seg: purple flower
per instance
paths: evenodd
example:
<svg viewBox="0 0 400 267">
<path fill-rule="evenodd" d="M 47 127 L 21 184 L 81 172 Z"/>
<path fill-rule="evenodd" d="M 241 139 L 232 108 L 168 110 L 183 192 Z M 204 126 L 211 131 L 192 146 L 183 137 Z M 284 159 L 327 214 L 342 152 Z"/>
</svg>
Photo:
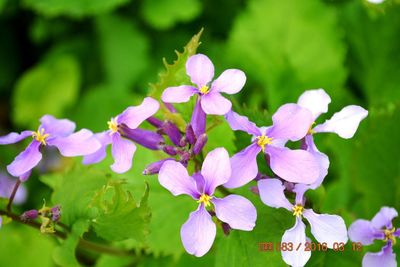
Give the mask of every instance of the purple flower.
<svg viewBox="0 0 400 267">
<path fill-rule="evenodd" d="M 86 129 L 82 129 L 79 131 L 74 133 L 75 127 L 75 123 L 66 119 L 57 119 L 50 115 L 45 115 L 40 120 L 41 124 L 39 127 L 37 132 L 29 131 L 24 131 L 20 134 L 16 133 L 11 133 L 5 136 L 0 137 L 0 144 L 3 145 L 16 143 L 31 136 L 33 140 L 23 152 L 19 154 L 11 164 L 7 166 L 7 169 L 10 174 L 17 177 L 22 177 L 31 171 L 40 161 L 42 159 L 41 148 L 47 146 L 55 146 L 63 156 L 70 157 L 87 155 L 92 153 L 99 149 L 100 144 L 90 131 Z"/>
<path fill-rule="evenodd" d="M 16 178 L 12 179 L 4 173 L 0 173 L 0 197 L 5 198 L 10 198 L 11 194 L 16 183 Z M 20 185 L 16 193 L 13 203 L 17 204 L 21 204 L 25 202 L 27 197 L 27 191 L 24 185 Z"/>
<path fill-rule="evenodd" d="M 162 101 L 169 103 L 181 103 L 189 101 L 190 97 L 197 93 L 200 96 L 201 106 L 205 113 L 217 115 L 225 115 L 231 108 L 231 102 L 222 96 L 221 93 L 234 94 L 238 93 L 244 86 L 246 79 L 244 72 L 236 69 L 229 69 L 224 71 L 217 79 L 212 82 L 214 75 L 214 66 L 208 57 L 202 54 L 197 54 L 190 57 L 186 63 L 186 71 L 192 82 L 195 86 L 187 85 L 166 88 L 162 95 Z"/>
<path fill-rule="evenodd" d="M 200 257 L 209 251 L 214 241 L 216 234 L 216 226 L 207 208 L 211 209 L 211 203 L 214 206 L 216 217 L 223 222 L 229 224 L 230 228 L 249 231 L 254 228 L 257 215 L 256 210 L 252 203 L 244 197 L 237 195 L 230 195 L 223 198 L 218 198 L 213 195 L 216 187 L 225 183 L 229 178 L 231 174 L 231 169 L 228 152 L 223 148 L 218 148 L 208 153 L 205 159 L 201 171 L 190 176 L 183 165 L 174 161 L 166 161 L 161 168 L 159 175 L 159 180 L 160 184 L 171 192 L 175 196 L 183 194 L 189 195 L 199 204 L 197 210 L 191 213 L 188 220 L 182 225 L 181 232 L 181 236 L 182 242 L 187 252 L 196 256 Z"/>
<path fill-rule="evenodd" d="M 272 116 L 273 126 L 258 128 L 254 123 L 249 121 L 247 117 L 239 115 L 232 111 L 226 114 L 226 119 L 233 130 L 240 130 L 248 133 L 253 136 L 251 145 L 236 154 L 231 158 L 232 172 L 232 177 L 224 186 L 231 188 L 240 187 L 255 178 L 258 172 L 257 160 L 257 156 L 261 151 L 269 156 L 270 167 L 275 174 L 284 179 L 291 182 L 310 184 L 314 182 L 319 176 L 319 167 L 318 163 L 312 154 L 304 150 L 290 150 L 284 146 L 288 140 L 295 141 L 299 140 L 305 136 L 312 121 L 312 116 L 310 111 L 295 104 L 285 104 L 278 109 L 276 113 Z"/>
<path fill-rule="evenodd" d="M 303 215 L 307 220 L 311 227 L 311 232 L 317 241 L 327 247 L 332 249 L 335 243 L 346 243 L 348 240 L 346 226 L 342 218 L 336 215 L 322 214 L 316 214 L 313 210 L 304 208 L 304 188 L 299 189 L 296 184 L 294 189 L 296 193 L 296 204 L 292 205 L 285 196 L 284 192 L 285 188 L 281 181 L 277 179 L 265 179 L 258 181 L 259 192 L 262 202 L 271 207 L 278 208 L 284 208 L 293 213 L 296 218 L 295 224 L 291 229 L 286 230 L 282 238 L 282 243 L 293 244 L 293 251 L 281 251 L 284 262 L 293 266 L 304 266 L 311 256 L 311 251 L 305 251 L 305 243 L 310 242 L 306 236 L 305 229 L 305 225 L 302 220 Z"/>
<path fill-rule="evenodd" d="M 351 224 L 348 231 L 350 239 L 354 242 L 359 242 L 363 245 L 370 245 L 377 239 L 387 242 L 380 252 L 373 253 L 369 252 L 365 254 L 362 263 L 363 267 L 397 267 L 396 255 L 393 252 L 392 246 L 396 243 L 396 237 L 400 238 L 400 230 L 393 227 L 392 222 L 393 219 L 399 215 L 394 208 L 386 207 L 382 207 L 379 212 L 375 215 L 371 221 L 361 219 L 357 220 Z"/>
<path fill-rule="evenodd" d="M 140 141 L 142 138 L 143 145 L 152 149 L 153 149 L 156 143 L 163 139 L 162 137 L 155 133 L 139 129 L 136 129 L 142 122 L 156 113 L 159 108 L 159 102 L 147 96 L 139 106 L 132 106 L 127 108 L 120 114 L 113 118 L 108 122 L 109 130 L 96 134 L 97 139 L 101 142 L 101 147 L 95 151 L 90 155 L 85 156 L 83 160 L 83 164 L 91 164 L 101 162 L 106 156 L 106 148 L 110 143 L 112 146 L 112 155 L 114 159 L 114 163 L 110 166 L 112 170 L 117 173 L 123 173 L 129 170 L 132 165 L 132 159 L 136 149 L 136 145 L 130 140 L 123 138 L 123 134 L 130 135 L 132 139 Z"/>
</svg>

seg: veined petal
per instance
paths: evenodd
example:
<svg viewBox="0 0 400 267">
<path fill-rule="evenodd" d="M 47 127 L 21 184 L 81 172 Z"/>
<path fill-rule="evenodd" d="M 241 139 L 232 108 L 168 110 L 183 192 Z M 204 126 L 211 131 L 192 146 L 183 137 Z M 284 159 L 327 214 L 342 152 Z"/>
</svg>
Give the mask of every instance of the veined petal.
<svg viewBox="0 0 400 267">
<path fill-rule="evenodd" d="M 351 241 L 356 242 L 360 242 L 364 245 L 369 245 L 373 243 L 375 239 L 383 239 L 384 235 L 382 231 L 378 230 L 372 226 L 371 222 L 366 220 L 358 219 L 360 220 L 357 220 L 351 224 L 348 230 L 348 234 Z"/>
<path fill-rule="evenodd" d="M 115 172 L 118 173 L 123 173 L 129 170 L 132 166 L 132 162 L 133 156 L 136 150 L 136 145 L 132 142 L 129 140 L 122 138 L 119 133 L 114 133 L 112 136 L 112 155 L 114 159 L 114 163 L 111 165 L 111 169 Z"/>
<path fill-rule="evenodd" d="M 254 136 L 261 136 L 262 134 L 258 127 L 257 127 L 255 123 L 251 122 L 247 117 L 243 116 L 242 116 L 231 110 L 224 116 L 232 130 L 236 131 L 237 130 L 243 131 L 250 134 Z"/>
<path fill-rule="evenodd" d="M 348 239 L 347 233 L 347 229 L 344 221 L 341 217 L 336 215 L 322 214 L 318 214 L 314 213 L 312 209 L 307 209 L 303 211 L 303 216 L 307 219 L 311 226 L 311 231 L 314 236 L 318 242 L 322 243 L 326 243 L 328 248 L 333 248 L 334 243 L 347 243 Z"/>
<path fill-rule="evenodd" d="M 211 90 L 214 90 L 230 94 L 235 94 L 239 92 L 243 87 L 246 81 L 246 76 L 244 72 L 240 70 L 236 69 L 227 69 L 212 83 Z"/>
<path fill-rule="evenodd" d="M 225 183 L 228 181 L 231 175 L 231 166 L 229 157 L 228 153 L 225 148 L 217 148 L 212 151 L 208 153 L 204 161 L 202 166 L 201 173 L 204 178 L 205 182 L 205 193 L 211 196 L 214 192 L 216 187 Z"/>
<path fill-rule="evenodd" d="M 200 196 L 194 178 L 190 177 L 185 167 L 181 163 L 174 161 L 166 161 L 162 166 L 159 172 L 158 178 L 161 185 L 168 190 L 175 196 L 179 195 L 184 194 L 191 196 L 196 200 Z"/>
<path fill-rule="evenodd" d="M 181 103 L 188 102 L 191 96 L 198 92 L 198 89 L 188 85 L 180 85 L 182 86 L 170 87 L 166 88 L 162 94 L 161 98 L 163 102 L 170 103 Z"/>
<path fill-rule="evenodd" d="M 379 212 L 375 215 L 371 221 L 372 226 L 376 228 L 376 229 L 380 229 L 384 227 L 388 228 L 392 228 L 392 221 L 395 217 L 399 216 L 398 215 L 397 211 L 393 208 L 389 207 L 382 207 Z"/>
<path fill-rule="evenodd" d="M 146 97 L 141 104 L 137 106 L 133 106 L 129 107 L 123 111 L 123 113 L 118 116 L 117 119 L 118 124 L 122 124 L 122 123 L 126 125 L 130 128 L 133 129 L 137 128 L 140 124 L 148 118 L 155 114 L 158 111 L 159 107 L 159 102 L 154 99 L 150 97 Z"/>
<path fill-rule="evenodd" d="M 303 267 L 307 262 L 311 256 L 311 251 L 306 251 L 305 247 L 305 243 L 307 242 L 305 231 L 305 226 L 299 217 L 296 217 L 296 221 L 294 227 L 290 229 L 285 231 L 284 235 L 282 237 L 282 243 L 293 244 L 293 251 L 281 251 L 282 257 L 286 264 L 290 265 L 293 267 Z"/>
<path fill-rule="evenodd" d="M 309 129 L 313 122 L 313 117 L 311 111 L 296 104 L 285 104 L 278 109 L 272 117 L 273 122 L 273 126 L 268 129 L 267 134 L 270 137 L 274 139 L 282 139 L 287 140 L 296 141 L 304 137 L 307 133 Z"/>
<path fill-rule="evenodd" d="M 224 97 L 218 92 L 215 92 L 211 91 L 207 94 L 202 96 L 201 99 L 201 106 L 204 111 L 206 114 L 215 115 L 224 115 L 231 110 L 232 105 L 230 101 Z"/>
<path fill-rule="evenodd" d="M 44 129 L 45 133 L 48 133 L 50 136 L 50 138 L 56 136 L 61 137 L 65 137 L 73 133 L 76 127 L 75 123 L 67 119 L 57 119 L 54 117 L 50 115 L 45 115 L 40 118 L 41 125 L 38 129 Z"/>
<path fill-rule="evenodd" d="M 256 177 L 258 172 L 257 157 L 258 153 L 261 152 L 261 148 L 256 144 L 252 144 L 240 152 L 239 152 L 234 155 L 230 160 L 232 170 L 230 179 L 224 184 L 225 187 L 230 188 L 236 188 L 242 186 L 246 184 Z"/>
<path fill-rule="evenodd" d="M 26 149 L 17 156 L 11 164 L 7 166 L 7 169 L 10 174 L 16 177 L 22 176 L 24 174 L 28 172 L 32 169 L 39 163 L 42 158 L 42 154 L 39 150 L 41 143 L 35 140 L 30 143 L 30 144 Z"/>
<path fill-rule="evenodd" d="M 106 150 L 107 146 L 111 143 L 111 140 L 110 131 L 105 131 L 105 132 L 94 134 L 94 137 L 100 142 L 101 146 L 97 151 L 91 154 L 84 156 L 83 160 L 83 164 L 92 164 L 100 162 L 106 157 Z"/>
<path fill-rule="evenodd" d="M 8 134 L 0 137 L 0 145 L 14 144 L 22 140 L 28 138 L 26 137 L 32 136 L 33 132 L 34 131 L 24 131 L 19 134 L 14 132 Z"/>
<path fill-rule="evenodd" d="M 188 253 L 196 256 L 200 257 L 207 253 L 210 249 L 215 239 L 216 233 L 216 226 L 212 219 L 210 215 L 206 210 L 203 205 L 200 205 L 198 209 L 190 214 L 189 219 L 182 225 L 181 230 L 181 237 L 183 245 Z"/>
<path fill-rule="evenodd" d="M 307 151 L 303 150 L 291 150 L 285 147 L 281 148 L 275 147 L 270 145 L 266 147 L 266 152 L 270 157 L 270 166 L 273 172 L 283 179 L 288 180 L 286 181 L 297 183 L 312 184 L 318 179 L 320 171 L 319 172 L 320 168 L 318 163 L 312 154 Z"/>
<path fill-rule="evenodd" d="M 217 218 L 226 223 L 228 223 L 231 228 L 243 230 L 250 231 L 254 228 L 257 217 L 256 209 L 252 203 L 247 199 L 241 196 L 232 194 L 225 197 L 221 199 L 217 198 L 213 198 L 211 201 L 214 205 Z"/>
<path fill-rule="evenodd" d="M 331 100 L 330 96 L 326 93 L 324 89 L 320 89 L 308 90 L 303 93 L 299 98 L 297 104 L 302 107 L 306 108 L 312 112 L 314 121 L 321 115 L 319 114 L 326 113 L 328 110 L 328 105 L 330 104 Z"/>
<path fill-rule="evenodd" d="M 361 121 L 368 115 L 368 111 L 363 108 L 359 106 L 354 105 L 350 105 L 345 107 L 340 111 L 334 114 L 331 119 L 327 120 L 323 124 L 315 126 L 313 130 L 316 132 L 332 132 L 337 134 L 343 138 L 348 139 L 353 137 Z"/>
<path fill-rule="evenodd" d="M 276 208 L 284 208 L 290 211 L 291 211 L 293 205 L 289 202 L 284 193 L 285 188 L 281 181 L 277 179 L 263 179 L 258 181 L 258 188 L 260 196 L 262 202 L 268 206 Z"/>
<path fill-rule="evenodd" d="M 192 82 L 192 83 L 196 84 L 199 88 L 206 85 L 211 81 L 214 76 L 214 66 L 210 59 L 206 56 L 202 54 L 197 54 L 192 56 L 187 60 L 186 65 L 186 71 L 190 78 Z"/>
<path fill-rule="evenodd" d="M 396 256 L 393 252 L 392 245 L 389 241 L 382 249 L 380 252 L 375 253 L 367 252 L 363 258 L 362 265 L 364 267 L 396 267 L 397 265 Z"/>
</svg>

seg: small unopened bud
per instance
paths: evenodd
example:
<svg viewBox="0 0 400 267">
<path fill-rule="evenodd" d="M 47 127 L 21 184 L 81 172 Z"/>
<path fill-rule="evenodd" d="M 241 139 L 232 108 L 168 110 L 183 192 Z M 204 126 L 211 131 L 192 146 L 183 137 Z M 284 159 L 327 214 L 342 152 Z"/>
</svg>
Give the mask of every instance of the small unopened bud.
<svg viewBox="0 0 400 267">
<path fill-rule="evenodd" d="M 159 150 L 161 144 L 165 142 L 164 141 L 163 137 L 157 133 L 148 130 L 138 129 L 131 129 L 128 127 L 124 125 L 122 125 L 120 129 L 123 136 L 147 148 L 154 150 Z"/>
<path fill-rule="evenodd" d="M 25 221 L 34 220 L 37 218 L 38 218 L 39 212 L 36 210 L 30 210 L 26 211 L 20 216 L 21 220 Z"/>
<path fill-rule="evenodd" d="M 187 145 L 187 141 L 185 137 L 182 137 L 180 141 L 180 147 L 185 147 Z"/>
<path fill-rule="evenodd" d="M 149 117 L 147 120 L 150 124 L 157 128 L 161 128 L 163 124 L 163 121 L 160 120 L 152 116 L 153 117 Z"/>
<path fill-rule="evenodd" d="M 222 228 L 225 235 L 226 236 L 228 236 L 229 235 L 232 228 L 231 228 L 229 224 L 223 222 L 222 224 Z"/>
<path fill-rule="evenodd" d="M 143 175 L 147 175 L 158 174 L 161 168 L 164 163 L 165 162 L 169 160 L 175 160 L 171 158 L 167 158 L 167 159 L 160 160 L 152 163 L 148 165 L 142 173 Z"/>
<path fill-rule="evenodd" d="M 196 137 L 192 126 L 190 125 L 192 124 L 188 124 L 186 128 L 186 138 L 189 143 L 193 145 L 196 141 Z"/>
<path fill-rule="evenodd" d="M 61 216 L 61 209 L 60 205 L 57 205 L 51 208 L 51 220 L 54 222 L 60 221 L 59 220 Z"/>
<path fill-rule="evenodd" d="M 181 161 L 187 161 L 189 160 L 191 155 L 190 154 L 188 151 L 182 151 L 184 152 L 180 153 L 180 157 Z"/>
<path fill-rule="evenodd" d="M 169 122 L 165 122 L 162 128 L 162 129 L 165 133 L 171 140 L 176 146 L 180 146 L 180 141 L 182 137 L 182 136 L 177 126 L 173 123 L 168 121 Z"/>
<path fill-rule="evenodd" d="M 193 150 L 194 155 L 196 155 L 200 153 L 204 147 L 207 142 L 208 138 L 206 134 L 201 134 L 194 145 Z"/>
<path fill-rule="evenodd" d="M 251 186 L 250 189 L 250 191 L 256 195 L 259 195 L 259 190 L 257 186 Z"/>
<path fill-rule="evenodd" d="M 163 151 L 169 155 L 174 156 L 177 154 L 177 151 L 175 147 L 173 146 L 164 146 L 163 149 Z"/>
</svg>

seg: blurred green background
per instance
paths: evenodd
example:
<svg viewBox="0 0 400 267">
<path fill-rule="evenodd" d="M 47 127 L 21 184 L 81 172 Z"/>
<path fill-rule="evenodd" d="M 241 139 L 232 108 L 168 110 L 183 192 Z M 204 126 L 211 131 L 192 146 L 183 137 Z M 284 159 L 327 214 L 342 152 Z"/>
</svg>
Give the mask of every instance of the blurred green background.
<svg viewBox="0 0 400 267">
<path fill-rule="evenodd" d="M 138 104 L 149 92 L 150 84 L 158 81 L 158 73 L 164 69 L 163 56 L 171 64 L 176 58 L 175 50 L 181 51 L 192 36 L 204 28 L 198 52 L 207 54 L 216 65 L 216 75 L 228 68 L 240 68 L 246 72 L 247 82 L 244 90 L 232 97 L 235 107 L 260 125 L 267 125 L 269 117 L 281 104 L 295 101 L 305 89 L 324 88 L 332 98 L 328 113 L 317 122 L 322 121 L 348 104 L 358 104 L 369 110 L 369 116 L 362 122 L 354 139 L 344 140 L 331 134 L 319 135 L 315 138 L 319 148 L 330 157 L 331 165 L 323 186 L 307 195 L 315 211 L 342 215 L 348 227 L 356 218 L 371 219 L 381 206 L 391 206 L 400 211 L 400 34 L 400 1 L 388 0 L 378 5 L 359 0 L 250 0 L 8 0 L 0 0 L 0 134 L 38 127 L 38 119 L 46 113 L 75 120 L 79 128 L 88 128 L 95 132 L 106 129 L 106 122 L 129 105 Z M 43 169 L 51 169 L 45 174 L 36 171 L 26 185 L 29 193 L 28 201 L 16 210 L 21 211 L 41 207 L 44 198 L 48 203 L 62 203 L 64 217 L 75 231 L 75 238 L 62 243 L 25 226 L 14 223 L 5 224 L 0 231 L 0 266 L 115 266 L 285 266 L 279 252 L 258 252 L 258 242 L 279 242 L 284 231 L 294 224 L 294 218 L 287 212 L 266 207 L 246 187 L 235 190 L 253 200 L 259 214 L 254 232 L 233 232 L 227 237 L 219 230 L 213 249 L 201 259 L 186 255 L 179 239 L 179 228 L 196 205 L 186 197 L 175 198 L 158 185 L 156 176 L 143 178 L 140 173 L 146 165 L 160 158 L 160 154 L 138 149 L 133 170 L 123 175 L 110 174 L 109 160 L 87 169 L 127 180 L 127 188 L 137 199 L 142 195 L 145 179 L 150 185 L 149 204 L 152 216 L 148 226 L 136 226 L 147 237 L 113 242 L 115 246 L 135 250 L 135 255 L 125 256 L 100 255 L 74 248 L 83 232 L 90 230 L 84 238 L 100 242 L 108 239 L 95 236 L 91 227 L 79 224 L 86 215 L 76 215 L 75 209 L 85 207 L 80 194 L 99 189 L 105 181 L 86 178 L 88 170 L 82 167 L 69 171 L 71 160 L 63 159 L 61 163 L 49 156 Z M 351 251 L 351 243 L 344 252 L 315 252 L 306 266 L 360 266 L 363 253 Z M 224 145 L 232 155 L 242 147 L 243 139 L 223 125 L 210 133 L 208 149 Z M 0 146 L 0 168 L 2 172 L 25 145 Z M 378 251 L 382 242 L 363 250 Z M 394 249 L 400 253 L 398 244 Z M 400 220 L 394 224 L 400 227 Z"/>
</svg>

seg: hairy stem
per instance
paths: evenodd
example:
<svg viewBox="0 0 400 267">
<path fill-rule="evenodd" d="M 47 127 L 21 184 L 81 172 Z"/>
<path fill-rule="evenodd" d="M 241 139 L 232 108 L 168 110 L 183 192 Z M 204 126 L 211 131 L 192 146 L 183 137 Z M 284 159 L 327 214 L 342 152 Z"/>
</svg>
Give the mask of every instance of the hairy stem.
<svg viewBox="0 0 400 267">
<path fill-rule="evenodd" d="M 19 187 L 21 183 L 22 182 L 18 179 L 15 184 L 12 192 L 7 205 L 7 211 L 10 212 L 11 212 L 12 203 L 13 203 L 15 196 Z"/>
</svg>

